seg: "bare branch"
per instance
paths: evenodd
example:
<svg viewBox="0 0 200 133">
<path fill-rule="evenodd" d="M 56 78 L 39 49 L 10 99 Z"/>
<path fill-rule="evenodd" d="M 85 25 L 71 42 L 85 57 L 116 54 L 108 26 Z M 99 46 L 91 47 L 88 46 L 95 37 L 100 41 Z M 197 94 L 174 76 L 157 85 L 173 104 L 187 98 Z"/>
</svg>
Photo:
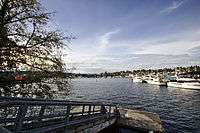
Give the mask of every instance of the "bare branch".
<svg viewBox="0 0 200 133">
<path fill-rule="evenodd" d="M 35 33 L 36 24 L 34 22 L 33 24 L 33 30 L 31 35 L 25 45 L 26 46 L 27 46 L 33 37 Z"/>
<path fill-rule="evenodd" d="M 60 53 L 60 49 L 62 49 L 65 45 L 66 47 L 65 40 L 70 41 L 75 38 L 71 36 L 64 37 L 60 32 L 56 31 L 51 31 L 44 28 L 48 23 L 52 13 L 47 13 L 45 9 L 41 7 L 40 3 L 36 0 L 4 0 L 2 3 L 2 8 L 0 8 L 0 14 L 1 12 L 0 21 L 0 66 L 4 66 L 8 68 L 15 66 L 16 67 L 20 67 L 19 62 L 25 65 L 31 66 L 35 68 L 40 68 L 50 70 L 64 67 L 61 57 L 62 53 Z M 34 27 L 30 28 L 31 24 Z"/>
</svg>

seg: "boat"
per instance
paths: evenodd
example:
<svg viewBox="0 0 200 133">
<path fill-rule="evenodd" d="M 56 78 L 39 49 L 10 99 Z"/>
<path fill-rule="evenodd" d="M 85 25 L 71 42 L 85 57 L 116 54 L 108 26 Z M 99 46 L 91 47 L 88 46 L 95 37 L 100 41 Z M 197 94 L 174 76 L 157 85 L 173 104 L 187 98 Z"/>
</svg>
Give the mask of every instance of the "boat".
<svg viewBox="0 0 200 133">
<path fill-rule="evenodd" d="M 161 86 L 167 86 L 167 83 L 165 82 L 160 78 L 150 78 L 145 80 L 147 83 Z"/>
<path fill-rule="evenodd" d="M 191 89 L 200 90 L 200 83 L 197 79 L 189 78 L 178 78 L 175 80 L 169 81 L 167 84 L 167 86 L 174 87 L 182 88 L 187 89 Z"/>
<path fill-rule="evenodd" d="M 143 83 L 143 79 L 140 77 L 136 77 L 138 76 L 132 78 L 133 83 L 134 82 L 139 83 Z"/>
</svg>

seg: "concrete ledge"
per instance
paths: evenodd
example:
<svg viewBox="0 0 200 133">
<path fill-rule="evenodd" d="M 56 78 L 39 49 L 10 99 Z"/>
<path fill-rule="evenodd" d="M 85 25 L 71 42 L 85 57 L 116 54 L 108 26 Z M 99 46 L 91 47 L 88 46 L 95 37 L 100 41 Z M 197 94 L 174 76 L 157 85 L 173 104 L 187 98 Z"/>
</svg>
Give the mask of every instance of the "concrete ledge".
<svg viewBox="0 0 200 133">
<path fill-rule="evenodd" d="M 113 125 L 116 121 L 116 119 L 112 119 L 114 120 L 110 120 L 102 123 L 94 126 L 85 130 L 82 131 L 82 133 L 95 133 L 100 131 L 110 126 L 111 125 Z"/>
<path fill-rule="evenodd" d="M 119 126 L 132 129 L 143 131 L 146 131 L 150 132 L 151 131 L 155 133 L 163 133 L 165 132 L 160 119 L 158 115 L 157 114 L 144 111 L 141 111 L 129 109 L 120 108 L 119 110 L 120 114 L 120 118 L 119 116 L 117 123 L 116 122 L 117 126 Z"/>
<path fill-rule="evenodd" d="M 0 133 L 13 133 L 11 132 L 5 128 L 1 126 L 0 127 Z"/>
</svg>

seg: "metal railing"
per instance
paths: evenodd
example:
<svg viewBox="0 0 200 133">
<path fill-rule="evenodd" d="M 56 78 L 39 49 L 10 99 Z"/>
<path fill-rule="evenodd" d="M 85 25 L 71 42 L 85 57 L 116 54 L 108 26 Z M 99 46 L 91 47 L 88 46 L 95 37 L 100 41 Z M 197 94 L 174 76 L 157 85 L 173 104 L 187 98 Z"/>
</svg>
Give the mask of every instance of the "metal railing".
<svg viewBox="0 0 200 133">
<path fill-rule="evenodd" d="M 114 109 L 117 107 L 115 105 L 99 103 L 95 102 L 80 102 L 74 101 L 52 100 L 33 99 L 25 98 L 2 97 L 0 98 L 0 126 L 2 126 L 13 132 L 43 132 L 47 131 L 66 126 L 71 126 L 89 122 L 94 121 L 98 119 L 109 119 L 115 117 Z"/>
</svg>

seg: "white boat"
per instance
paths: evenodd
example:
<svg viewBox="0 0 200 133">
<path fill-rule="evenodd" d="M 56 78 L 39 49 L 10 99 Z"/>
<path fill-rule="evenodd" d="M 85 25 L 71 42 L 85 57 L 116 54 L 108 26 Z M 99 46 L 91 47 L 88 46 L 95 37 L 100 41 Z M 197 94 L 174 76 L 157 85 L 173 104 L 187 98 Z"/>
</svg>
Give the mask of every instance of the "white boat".
<svg viewBox="0 0 200 133">
<path fill-rule="evenodd" d="M 133 82 L 142 83 L 143 81 L 141 77 L 133 77 L 132 80 Z"/>
<path fill-rule="evenodd" d="M 144 81 L 148 82 L 146 83 L 153 84 L 161 86 L 166 86 L 168 84 L 162 80 L 158 78 L 150 78 Z"/>
<path fill-rule="evenodd" d="M 182 82 L 198 82 L 198 80 L 197 79 L 189 78 L 178 78 L 178 76 L 176 80 Z"/>
<path fill-rule="evenodd" d="M 177 78 L 177 80 L 175 81 L 171 81 L 167 83 L 167 86 L 174 87 L 183 88 L 187 89 L 191 89 L 200 90 L 200 82 L 198 80 L 190 78 Z"/>
</svg>

